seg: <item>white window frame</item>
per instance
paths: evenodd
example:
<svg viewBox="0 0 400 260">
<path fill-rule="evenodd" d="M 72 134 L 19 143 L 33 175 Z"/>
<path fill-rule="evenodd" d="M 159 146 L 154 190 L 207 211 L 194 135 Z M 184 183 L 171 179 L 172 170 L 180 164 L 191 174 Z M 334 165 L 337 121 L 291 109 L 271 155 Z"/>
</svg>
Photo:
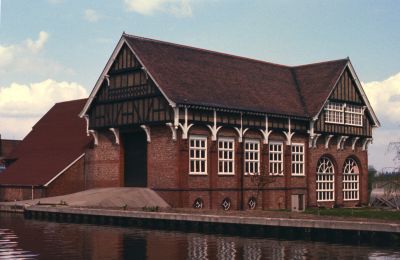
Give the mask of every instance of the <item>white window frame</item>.
<svg viewBox="0 0 400 260">
<path fill-rule="evenodd" d="M 284 174 L 284 158 L 283 148 L 284 150 L 283 142 L 271 141 L 269 143 L 269 175 L 279 176 L 283 176 Z M 280 150 L 270 149 L 273 147 L 278 147 L 276 146 L 280 146 Z M 281 169 L 281 171 L 278 170 Z"/>
<path fill-rule="evenodd" d="M 244 150 L 245 166 L 244 164 L 245 170 L 245 175 L 259 175 L 260 173 L 260 155 L 261 157 L 260 148 L 261 144 L 260 140 L 256 139 L 245 139 L 244 144 L 245 149 Z M 253 165 L 253 169 L 257 168 L 257 172 L 249 172 L 246 170 L 252 168 L 249 166 Z M 250 149 L 250 144 L 257 145 L 258 149 Z M 254 155 L 258 155 L 256 157 L 258 158 L 254 159 Z M 249 144 L 249 148 L 247 148 L 247 144 Z"/>
<path fill-rule="evenodd" d="M 325 122 L 328 123 L 340 124 L 344 124 L 345 120 L 345 116 L 344 118 L 345 112 L 345 104 L 343 103 L 332 102 L 328 102 L 325 108 Z"/>
<path fill-rule="evenodd" d="M 363 126 L 363 122 L 364 108 L 361 106 L 347 104 L 345 108 L 345 124 L 348 125 L 354 126 L 358 126 L 362 127 Z"/>
<path fill-rule="evenodd" d="M 207 175 L 207 141 L 208 141 L 206 136 L 195 135 L 191 135 L 189 138 L 189 174 L 192 175 Z M 203 161 L 204 163 L 204 169 L 203 171 L 199 171 L 197 170 L 196 161 L 200 162 L 200 163 L 199 165 L 201 169 L 201 164 Z M 204 142 L 204 147 L 198 146 L 196 145 L 196 141 L 203 142 Z M 192 171 L 191 163 L 194 162 L 194 171 Z M 203 152 L 204 150 L 204 159 L 201 155 L 202 150 Z M 195 146 L 192 146 L 192 141 L 194 141 Z M 200 153 L 200 156 L 197 156 L 197 151 Z M 193 157 L 192 154 L 192 150 L 193 152 Z"/>
<path fill-rule="evenodd" d="M 292 143 L 291 148 L 291 159 L 292 163 L 291 164 L 291 170 L 292 176 L 305 176 L 305 147 L 304 143 Z M 297 151 L 295 147 L 300 147 L 302 151 Z"/>
<path fill-rule="evenodd" d="M 226 137 L 222 137 L 218 139 L 218 174 L 221 175 L 234 175 L 235 173 L 235 140 L 234 138 Z M 228 172 L 226 168 L 229 168 L 228 164 L 232 164 L 229 166 L 232 168 Z M 226 148 L 225 145 L 220 145 L 227 143 L 228 145 Z M 222 164 L 222 172 L 221 169 L 220 164 Z M 231 143 L 231 148 L 230 146 Z"/>
<path fill-rule="evenodd" d="M 346 201 L 355 201 L 359 200 L 359 185 L 360 187 L 359 180 L 360 178 L 359 167 L 357 163 L 354 159 L 350 158 L 346 158 L 343 170 L 343 200 Z"/>
<path fill-rule="evenodd" d="M 329 158 L 325 157 L 321 157 L 318 161 L 317 165 L 316 180 L 316 188 L 317 202 L 328 202 L 335 201 L 335 171 L 333 163 Z"/>
</svg>

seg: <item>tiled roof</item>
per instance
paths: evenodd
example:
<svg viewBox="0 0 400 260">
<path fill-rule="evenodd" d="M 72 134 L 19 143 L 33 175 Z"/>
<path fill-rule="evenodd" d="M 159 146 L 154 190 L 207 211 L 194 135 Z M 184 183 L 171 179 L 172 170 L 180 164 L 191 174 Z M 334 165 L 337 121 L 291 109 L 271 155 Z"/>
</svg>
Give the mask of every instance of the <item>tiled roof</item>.
<svg viewBox="0 0 400 260">
<path fill-rule="evenodd" d="M 9 157 L 11 159 L 17 159 L 4 172 L 0 174 L 0 185 L 19 185 L 23 186 L 28 185 L 44 185 L 76 159 L 85 152 L 85 150 L 90 144 L 92 139 L 86 135 L 86 124 L 84 119 L 78 117 L 78 114 L 87 100 L 82 99 L 73 101 L 58 103 L 53 106 L 35 125 L 32 130 L 22 141 Z"/>
<path fill-rule="evenodd" d="M 178 104 L 186 104 L 222 108 L 236 109 L 249 111 L 303 117 L 308 118 L 315 116 L 319 111 L 349 60 L 344 59 L 301 66 L 290 67 L 201 49 L 124 34 L 126 41 L 161 89 L 169 99 Z"/>
</svg>

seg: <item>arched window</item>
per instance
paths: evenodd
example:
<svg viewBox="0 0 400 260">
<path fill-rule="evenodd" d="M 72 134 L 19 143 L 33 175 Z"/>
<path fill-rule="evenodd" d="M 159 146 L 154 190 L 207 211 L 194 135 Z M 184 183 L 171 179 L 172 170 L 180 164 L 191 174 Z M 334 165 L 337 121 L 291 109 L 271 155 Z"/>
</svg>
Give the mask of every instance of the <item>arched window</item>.
<svg viewBox="0 0 400 260">
<path fill-rule="evenodd" d="M 343 177 L 343 192 L 344 200 L 358 200 L 359 198 L 359 168 L 355 160 L 351 158 L 347 158 L 344 164 Z"/>
<path fill-rule="evenodd" d="M 323 201 L 334 201 L 334 178 L 334 168 L 333 164 L 331 160 L 325 157 L 323 157 L 318 161 L 317 168 L 316 180 L 317 188 L 317 200 L 318 202 Z"/>
</svg>

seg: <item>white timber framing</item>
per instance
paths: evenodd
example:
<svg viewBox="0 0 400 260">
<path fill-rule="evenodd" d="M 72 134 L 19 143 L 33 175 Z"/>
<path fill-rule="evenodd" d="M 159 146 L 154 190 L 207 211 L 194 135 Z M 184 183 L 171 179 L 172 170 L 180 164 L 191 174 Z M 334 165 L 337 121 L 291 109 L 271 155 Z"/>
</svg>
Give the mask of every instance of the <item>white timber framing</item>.
<svg viewBox="0 0 400 260">
<path fill-rule="evenodd" d="M 181 128 L 182 132 L 182 139 L 184 139 L 184 140 L 188 138 L 188 133 L 190 129 L 193 125 L 194 124 L 188 124 L 188 111 L 187 107 L 185 107 L 184 114 L 184 124 L 179 123 L 179 127 Z M 177 112 L 179 113 L 179 111 Z M 177 115 L 179 116 L 179 114 Z"/>
<path fill-rule="evenodd" d="M 314 126 L 316 121 L 318 118 L 319 117 L 314 117 L 310 122 L 310 130 L 308 130 L 309 136 L 309 148 L 316 148 L 317 141 L 321 134 L 316 134 L 314 130 Z"/>
<path fill-rule="evenodd" d="M 93 136 L 94 140 L 94 145 L 97 146 L 98 144 L 98 132 L 94 130 L 89 130 L 89 133 Z"/>
<path fill-rule="evenodd" d="M 115 140 L 115 144 L 118 145 L 120 144 L 120 137 L 119 130 L 116 128 L 109 128 L 109 130 L 113 133 Z"/>
<path fill-rule="evenodd" d="M 110 87 L 110 77 L 108 74 L 103 77 L 105 78 L 107 82 L 107 86 Z"/>
<path fill-rule="evenodd" d="M 334 135 L 329 135 L 325 137 L 325 149 L 328 149 L 329 147 L 330 140 L 331 140 Z"/>
<path fill-rule="evenodd" d="M 140 125 L 141 128 L 145 131 L 147 139 L 148 144 L 149 143 L 151 142 L 151 138 L 150 127 L 146 125 Z"/>
<path fill-rule="evenodd" d="M 110 69 L 116 58 L 120 52 L 125 43 L 127 47 L 128 47 L 135 57 L 139 62 L 149 78 L 151 78 L 154 83 L 168 102 L 171 107 L 176 107 L 176 105 L 165 93 L 153 76 L 151 75 L 143 62 L 125 38 L 128 34 L 123 33 L 113 52 L 96 83 L 95 86 L 90 94 L 86 103 L 79 115 L 81 118 L 85 116 L 89 109 L 91 104 L 95 98 L 104 81 L 107 80 L 107 76 Z"/>
<path fill-rule="evenodd" d="M 243 129 L 243 115 L 241 112 L 240 117 L 240 128 L 235 127 L 233 128 L 237 131 L 238 135 L 238 141 L 240 144 L 243 140 L 243 138 L 245 134 L 249 129 L 250 128 Z"/>
<path fill-rule="evenodd" d="M 283 132 L 286 137 L 287 141 L 286 140 L 286 145 L 291 145 L 291 141 L 293 136 L 295 133 L 296 132 L 292 132 L 291 129 L 291 119 L 289 116 L 288 121 L 288 129 L 287 133 L 286 131 L 283 131 Z"/>
<path fill-rule="evenodd" d="M 371 142 L 372 144 L 373 139 L 371 138 L 365 138 L 363 141 L 362 150 L 364 151 L 368 150 L 368 146 Z"/>
<path fill-rule="evenodd" d="M 352 151 L 355 151 L 356 142 L 359 140 L 359 137 L 353 137 L 352 142 Z"/>
<path fill-rule="evenodd" d="M 264 138 L 263 142 L 264 144 L 268 144 L 269 140 L 269 136 L 272 132 L 272 130 L 269 130 L 268 120 L 268 116 L 266 114 L 265 116 L 265 129 L 263 130 L 264 129 L 259 129 L 262 134 Z"/>
<path fill-rule="evenodd" d="M 329 101 L 329 97 L 331 96 L 335 89 L 339 81 L 343 75 L 346 69 L 347 68 L 348 68 L 351 74 L 351 75 L 354 79 L 355 84 L 362 97 L 363 100 L 369 112 L 374 123 L 374 126 L 379 127 L 380 127 L 380 123 L 374 111 L 373 110 L 360 82 L 356 73 L 349 59 L 348 59 L 347 63 L 342 70 L 342 71 L 336 81 L 331 87 L 331 90 L 329 94 L 326 98 L 325 101 L 316 115 L 315 118 L 318 118 L 321 113 L 324 109 Z"/>
<path fill-rule="evenodd" d="M 342 150 L 344 149 L 344 145 L 346 141 L 348 138 L 348 136 L 338 136 L 337 149 L 338 150 Z"/>
<path fill-rule="evenodd" d="M 86 133 L 88 137 L 90 135 L 89 130 L 89 116 L 88 115 L 84 115 L 83 119 L 84 117 L 86 124 Z"/>
<path fill-rule="evenodd" d="M 172 134 L 172 140 L 175 141 L 177 140 L 177 130 L 174 126 L 173 123 L 166 123 L 166 127 L 167 125 L 170 129 Z"/>
<path fill-rule="evenodd" d="M 213 113 L 213 126 L 211 126 L 207 124 L 207 126 L 210 130 L 212 135 L 211 136 L 212 138 L 211 139 L 212 141 L 216 141 L 217 140 L 217 136 L 218 132 L 222 127 L 222 126 L 217 127 L 217 118 L 216 111 L 214 108 Z"/>
</svg>

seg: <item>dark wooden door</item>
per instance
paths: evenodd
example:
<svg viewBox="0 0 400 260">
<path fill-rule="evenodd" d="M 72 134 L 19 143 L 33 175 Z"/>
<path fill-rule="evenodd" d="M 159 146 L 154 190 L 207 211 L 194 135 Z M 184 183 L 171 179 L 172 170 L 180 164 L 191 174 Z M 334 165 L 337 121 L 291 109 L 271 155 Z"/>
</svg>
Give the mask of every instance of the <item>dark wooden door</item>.
<svg viewBox="0 0 400 260">
<path fill-rule="evenodd" d="M 147 142 L 145 133 L 142 131 L 139 132 L 130 133 L 124 135 L 124 144 L 125 158 L 124 156 L 125 165 L 124 178 L 125 186 L 130 187 L 147 187 Z"/>
</svg>

